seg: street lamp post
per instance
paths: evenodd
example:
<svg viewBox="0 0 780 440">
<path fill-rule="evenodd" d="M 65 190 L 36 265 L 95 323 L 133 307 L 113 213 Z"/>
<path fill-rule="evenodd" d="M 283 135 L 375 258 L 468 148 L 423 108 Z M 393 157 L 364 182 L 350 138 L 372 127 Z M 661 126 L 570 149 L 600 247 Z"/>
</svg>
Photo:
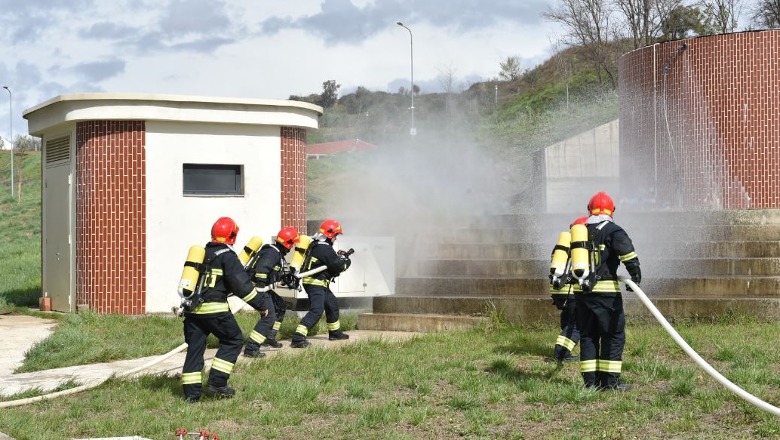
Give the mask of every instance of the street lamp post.
<svg viewBox="0 0 780 440">
<path fill-rule="evenodd" d="M 11 181 L 10 179 L 11 187 L 11 197 L 14 197 L 14 146 L 13 139 L 12 108 L 12 94 L 9 86 L 3 86 L 3 88 L 7 90 L 9 94 L 9 140 L 11 143 Z"/>
<path fill-rule="evenodd" d="M 411 122 L 410 135 L 415 136 L 416 132 L 414 114 L 415 107 L 414 106 L 414 78 L 413 55 L 413 35 L 411 29 L 406 26 L 400 20 L 396 24 L 404 28 L 409 32 L 410 38 L 410 55 L 411 77 Z"/>
</svg>

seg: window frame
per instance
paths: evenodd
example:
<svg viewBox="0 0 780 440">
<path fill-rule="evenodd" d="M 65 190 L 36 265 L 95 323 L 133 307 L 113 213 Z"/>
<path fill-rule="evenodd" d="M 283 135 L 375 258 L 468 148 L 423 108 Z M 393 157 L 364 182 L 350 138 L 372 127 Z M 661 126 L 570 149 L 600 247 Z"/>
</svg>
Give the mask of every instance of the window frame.
<svg viewBox="0 0 780 440">
<path fill-rule="evenodd" d="M 214 164 L 192 163 L 182 163 L 182 182 L 183 196 L 188 197 L 244 197 L 244 164 Z M 211 179 L 217 179 L 218 184 L 209 188 L 208 183 L 208 174 L 211 174 Z M 231 171 L 233 176 L 233 189 L 227 189 L 230 175 Z"/>
</svg>

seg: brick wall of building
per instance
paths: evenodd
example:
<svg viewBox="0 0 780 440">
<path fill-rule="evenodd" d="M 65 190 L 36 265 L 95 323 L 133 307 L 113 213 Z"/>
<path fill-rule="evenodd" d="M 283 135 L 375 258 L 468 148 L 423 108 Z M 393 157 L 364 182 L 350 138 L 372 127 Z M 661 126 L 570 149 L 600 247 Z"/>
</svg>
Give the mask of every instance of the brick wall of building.
<svg viewBox="0 0 780 440">
<path fill-rule="evenodd" d="M 729 209 L 780 208 L 780 55 L 780 29 L 709 36 L 657 44 L 628 53 L 620 58 L 620 119 L 621 193 L 623 197 L 654 198 L 659 206 L 689 209 Z"/>
<path fill-rule="evenodd" d="M 77 123 L 76 164 L 76 277 L 77 303 L 99 313 L 116 313 L 130 315 L 145 314 L 145 254 L 145 125 L 143 121 L 88 121 Z"/>
<path fill-rule="evenodd" d="M 306 130 L 302 128 L 282 127 L 281 132 L 281 221 L 282 227 L 293 226 L 302 234 L 306 232 L 306 165 L 305 158 Z"/>
</svg>

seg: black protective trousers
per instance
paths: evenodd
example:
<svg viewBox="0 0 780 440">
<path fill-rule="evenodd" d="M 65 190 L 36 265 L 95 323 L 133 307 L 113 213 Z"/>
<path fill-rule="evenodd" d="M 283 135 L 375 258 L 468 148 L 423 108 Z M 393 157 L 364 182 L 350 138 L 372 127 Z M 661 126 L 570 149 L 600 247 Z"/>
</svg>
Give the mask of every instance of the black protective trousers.
<svg viewBox="0 0 780 440">
<path fill-rule="evenodd" d="M 310 330 L 316 325 L 322 315 L 324 310 L 327 323 L 333 323 L 338 321 L 340 316 L 340 312 L 336 297 L 330 289 L 325 287 L 305 284 L 304 287 L 310 302 L 310 309 L 301 320 L 301 324 Z"/>
<path fill-rule="evenodd" d="M 617 384 L 620 376 L 620 372 L 610 372 L 600 365 L 599 360 L 622 362 L 622 357 L 625 344 L 625 317 L 622 298 L 622 294 L 612 294 L 582 293 L 576 295 L 576 306 L 577 326 L 580 332 L 580 362 L 582 376 L 586 386 L 608 387 Z M 590 365 L 595 367 L 582 367 Z"/>
<path fill-rule="evenodd" d="M 183 374 L 202 372 L 205 364 L 204 359 L 207 338 L 211 333 L 219 340 L 220 344 L 215 356 L 215 361 L 222 360 L 234 365 L 239 357 L 243 344 L 243 334 L 232 313 L 227 311 L 219 313 L 199 315 L 186 313 L 183 326 L 184 337 L 188 347 L 182 371 Z M 209 375 L 208 384 L 218 387 L 226 386 L 230 374 L 211 368 Z M 184 384 L 183 389 L 185 397 L 197 399 L 201 396 L 202 384 Z"/>
<path fill-rule="evenodd" d="M 560 311 L 560 325 L 561 331 L 558 340 L 565 338 L 576 344 L 580 341 L 580 333 L 576 321 L 576 299 L 570 297 L 566 302 L 562 309 Z M 570 349 L 556 342 L 554 349 L 554 357 L 557 359 L 562 359 L 571 353 Z"/>
<path fill-rule="evenodd" d="M 256 295 L 248 304 L 256 310 L 267 310 L 268 314 L 260 317 L 253 329 L 253 334 L 250 335 L 250 340 L 262 345 L 266 338 L 273 338 L 272 332 L 274 324 L 277 320 L 275 306 L 269 292 L 261 292 Z M 262 335 L 259 337 L 255 334 Z"/>
</svg>

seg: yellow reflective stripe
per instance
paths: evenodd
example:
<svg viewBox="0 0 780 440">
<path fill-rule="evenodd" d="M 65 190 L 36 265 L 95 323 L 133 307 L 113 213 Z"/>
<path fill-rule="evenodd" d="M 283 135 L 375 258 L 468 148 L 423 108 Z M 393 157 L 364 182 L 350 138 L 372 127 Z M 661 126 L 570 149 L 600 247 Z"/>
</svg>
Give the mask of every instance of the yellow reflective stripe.
<svg viewBox="0 0 780 440">
<path fill-rule="evenodd" d="M 622 361 L 598 360 L 597 371 L 603 372 L 614 373 L 621 373 L 622 367 Z"/>
<path fill-rule="evenodd" d="M 638 257 L 636 253 L 637 252 L 630 252 L 630 253 L 623 255 L 619 256 L 619 259 L 622 261 L 620 262 L 625 262 L 633 259 Z"/>
<path fill-rule="evenodd" d="M 337 321 L 333 323 L 327 323 L 327 327 L 328 331 L 334 331 L 340 329 L 340 323 L 341 322 Z"/>
<path fill-rule="evenodd" d="M 267 279 L 268 275 L 269 274 L 261 273 L 256 273 L 255 276 L 256 278 L 261 279 Z"/>
<path fill-rule="evenodd" d="M 593 372 L 597 371 L 597 362 L 594 358 L 594 360 L 589 360 L 581 361 L 580 364 L 580 372 L 583 373 L 589 372 Z"/>
<path fill-rule="evenodd" d="M 202 377 L 201 372 L 194 372 L 190 373 L 183 373 L 181 379 L 182 385 L 201 384 L 202 382 Z"/>
<path fill-rule="evenodd" d="M 259 344 L 262 344 L 266 339 L 267 338 L 256 331 L 254 329 L 250 334 L 249 338 Z"/>
<path fill-rule="evenodd" d="M 234 364 L 230 362 L 217 358 L 215 358 L 212 363 L 211 366 L 212 369 L 223 372 L 229 375 L 233 372 Z"/>
<path fill-rule="evenodd" d="M 254 290 L 254 288 L 251 292 L 242 298 L 243 300 L 244 301 L 248 303 L 250 301 L 256 296 L 257 296 L 257 290 Z"/>
<path fill-rule="evenodd" d="M 312 285 L 317 286 L 328 287 L 330 281 L 328 280 L 320 280 L 315 278 L 309 277 L 305 277 L 302 282 L 304 284 Z"/>
<path fill-rule="evenodd" d="M 205 302 L 197 306 L 191 313 L 200 315 L 201 314 L 207 314 L 225 312 L 230 310 L 229 306 L 227 302 Z"/>
<path fill-rule="evenodd" d="M 570 339 L 565 337 L 566 336 L 559 335 L 556 341 L 556 345 L 559 345 L 564 347 L 571 351 L 576 345 L 576 344 L 577 343 Z"/>
<path fill-rule="evenodd" d="M 314 257 L 310 257 L 310 260 L 307 268 L 305 269 L 307 270 L 311 270 L 313 265 L 318 261 L 318 259 Z"/>
<path fill-rule="evenodd" d="M 273 329 L 278 331 L 281 327 L 281 323 L 280 321 L 276 321 L 273 325 Z"/>
<path fill-rule="evenodd" d="M 620 293 L 620 289 L 619 286 L 618 281 L 614 280 L 600 280 L 593 286 L 592 291 L 594 293 Z"/>
<path fill-rule="evenodd" d="M 218 276 L 222 276 L 223 274 L 223 270 L 218 268 L 212 268 L 210 271 L 211 274 Z"/>
<path fill-rule="evenodd" d="M 303 324 L 299 324 L 294 332 L 299 334 L 307 337 L 308 332 L 308 328 L 304 325 Z"/>
</svg>

